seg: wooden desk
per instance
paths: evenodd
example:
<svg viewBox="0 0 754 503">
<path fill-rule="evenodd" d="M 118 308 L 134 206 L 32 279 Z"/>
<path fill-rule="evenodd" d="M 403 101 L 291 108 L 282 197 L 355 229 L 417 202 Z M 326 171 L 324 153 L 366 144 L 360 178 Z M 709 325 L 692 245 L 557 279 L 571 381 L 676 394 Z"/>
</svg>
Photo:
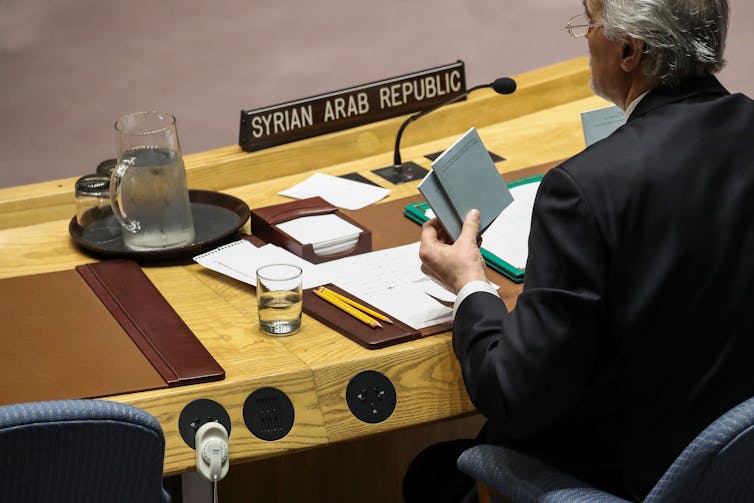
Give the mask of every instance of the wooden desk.
<svg viewBox="0 0 754 503">
<path fill-rule="evenodd" d="M 474 410 L 467 397 L 447 333 L 379 350 L 367 350 L 306 316 L 300 333 L 287 338 L 272 338 L 260 333 L 256 320 L 256 304 L 250 287 L 193 264 L 167 267 L 145 267 L 145 272 L 226 371 L 225 381 L 110 397 L 142 408 L 158 418 L 166 434 L 165 472 L 170 475 L 194 469 L 195 455 L 178 434 L 178 416 L 185 405 L 194 399 L 209 398 L 223 405 L 231 417 L 230 462 L 249 460 L 470 414 Z M 408 128 L 403 139 L 402 157 L 430 167 L 423 155 L 444 149 L 471 126 L 476 126 L 489 149 L 507 158 L 497 166 L 504 173 L 568 157 L 584 148 L 579 112 L 609 105 L 590 93 L 588 61 L 584 57 L 516 76 L 518 91 L 508 97 L 480 90 L 466 101 L 437 111 Z M 249 154 L 234 146 L 185 157 L 189 187 L 222 191 L 241 198 L 253 208 L 285 201 L 277 192 L 307 178 L 316 171 L 337 175 L 356 172 L 393 191 L 387 201 L 416 194 L 416 182 L 393 187 L 370 171 L 391 164 L 395 134 L 403 118 L 398 118 Z M 65 269 L 93 260 L 73 247 L 66 228 L 74 211 L 73 178 L 0 190 L 0 278 Z M 266 442 L 255 437 L 246 429 L 242 415 L 243 402 L 250 393 L 268 385 L 284 391 L 294 403 L 296 419 L 292 432 L 277 442 Z M 366 424 L 352 416 L 345 402 L 345 387 L 352 376 L 363 370 L 379 370 L 392 380 L 398 395 L 397 407 L 390 419 L 378 424 Z M 513 302 L 519 289 L 510 283 L 508 303 Z"/>
</svg>

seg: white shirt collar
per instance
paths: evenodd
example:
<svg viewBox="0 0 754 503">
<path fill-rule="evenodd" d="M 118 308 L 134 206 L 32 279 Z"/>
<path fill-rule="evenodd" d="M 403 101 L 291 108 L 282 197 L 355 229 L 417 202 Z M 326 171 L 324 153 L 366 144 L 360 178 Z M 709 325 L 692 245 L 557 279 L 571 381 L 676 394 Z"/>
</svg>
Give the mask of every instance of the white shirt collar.
<svg viewBox="0 0 754 503">
<path fill-rule="evenodd" d="M 625 115 L 627 121 L 639 103 L 650 91 L 647 91 L 642 94 L 636 98 L 629 104 L 625 110 Z"/>
</svg>

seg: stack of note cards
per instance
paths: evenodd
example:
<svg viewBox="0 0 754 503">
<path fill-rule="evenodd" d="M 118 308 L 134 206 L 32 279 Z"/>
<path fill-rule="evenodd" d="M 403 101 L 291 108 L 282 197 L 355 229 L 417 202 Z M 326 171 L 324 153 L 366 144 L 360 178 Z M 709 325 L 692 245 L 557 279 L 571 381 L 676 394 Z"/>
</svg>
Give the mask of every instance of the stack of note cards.
<svg viewBox="0 0 754 503">
<path fill-rule="evenodd" d="M 314 253 L 321 256 L 333 255 L 352 249 L 356 244 L 362 229 L 341 218 L 335 214 L 305 216 L 277 224 L 278 228 L 302 244 L 312 244 Z"/>
</svg>

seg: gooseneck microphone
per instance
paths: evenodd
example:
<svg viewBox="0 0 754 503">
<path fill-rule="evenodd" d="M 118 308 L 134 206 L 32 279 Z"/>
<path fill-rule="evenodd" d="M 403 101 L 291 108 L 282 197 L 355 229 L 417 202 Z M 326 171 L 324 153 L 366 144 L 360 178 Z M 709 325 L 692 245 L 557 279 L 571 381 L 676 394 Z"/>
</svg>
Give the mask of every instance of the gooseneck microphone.
<svg viewBox="0 0 754 503">
<path fill-rule="evenodd" d="M 512 94 L 516 89 L 516 83 L 513 79 L 506 77 L 496 79 L 493 83 L 475 86 L 467 90 L 463 93 L 451 99 L 421 111 L 409 117 L 400 127 L 396 137 L 394 153 L 394 168 L 400 168 L 402 164 L 400 152 L 400 143 L 402 135 L 406 127 L 412 122 L 446 105 L 453 103 L 462 99 L 474 91 L 485 88 L 491 88 L 496 92 L 500 94 Z"/>
</svg>

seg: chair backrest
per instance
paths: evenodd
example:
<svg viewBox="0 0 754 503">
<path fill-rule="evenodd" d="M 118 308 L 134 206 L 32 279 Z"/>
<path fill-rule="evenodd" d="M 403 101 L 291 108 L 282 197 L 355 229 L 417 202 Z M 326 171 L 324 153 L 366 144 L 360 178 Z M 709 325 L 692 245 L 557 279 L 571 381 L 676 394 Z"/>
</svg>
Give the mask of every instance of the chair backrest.
<svg viewBox="0 0 754 503">
<path fill-rule="evenodd" d="M 65 400 L 26 403 L 0 406 L 0 497 L 3 501 L 34 502 L 152 502 L 167 503 L 170 499 L 162 484 L 163 462 L 165 445 L 163 432 L 156 419 L 144 411 L 128 405 L 100 400 Z"/>
<path fill-rule="evenodd" d="M 700 433 L 678 457 L 645 499 L 645 503 L 676 502 L 704 502 L 708 501 L 747 502 L 754 501 L 754 397 L 727 412 Z"/>
</svg>

